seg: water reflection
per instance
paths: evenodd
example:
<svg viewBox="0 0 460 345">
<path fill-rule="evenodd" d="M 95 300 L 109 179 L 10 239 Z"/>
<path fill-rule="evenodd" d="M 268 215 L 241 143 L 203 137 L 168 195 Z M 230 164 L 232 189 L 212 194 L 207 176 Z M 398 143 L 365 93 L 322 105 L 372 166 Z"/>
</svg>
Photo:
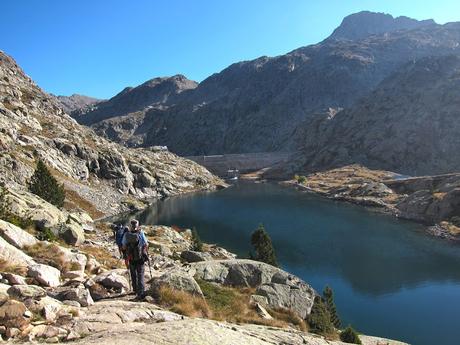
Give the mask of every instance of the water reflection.
<svg viewBox="0 0 460 345">
<path fill-rule="evenodd" d="M 196 226 L 204 240 L 221 244 L 243 256 L 250 250 L 249 241 L 250 234 L 260 222 L 264 223 L 273 240 L 281 263 L 289 267 L 301 267 L 303 272 L 334 276 L 339 276 L 351 284 L 354 289 L 362 293 L 377 295 L 395 292 L 402 288 L 414 287 L 429 281 L 443 282 L 448 281 L 460 282 L 460 252 L 455 245 L 426 235 L 422 226 L 365 210 L 360 207 L 334 202 L 270 184 L 241 184 L 217 193 L 204 193 L 171 198 L 154 204 L 138 216 L 143 224 L 167 224 L 187 227 Z"/>
</svg>

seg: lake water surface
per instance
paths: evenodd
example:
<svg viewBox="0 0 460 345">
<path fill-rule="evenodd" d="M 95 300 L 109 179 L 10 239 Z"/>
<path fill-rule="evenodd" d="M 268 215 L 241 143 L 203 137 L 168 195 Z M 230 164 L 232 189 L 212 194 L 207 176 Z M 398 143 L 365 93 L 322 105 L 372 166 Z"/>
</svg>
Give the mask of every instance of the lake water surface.
<svg viewBox="0 0 460 345">
<path fill-rule="evenodd" d="M 460 246 L 427 235 L 421 225 L 369 211 L 358 206 L 328 200 L 274 184 L 259 184 L 239 182 L 226 190 L 175 197 L 158 202 L 138 216 L 143 224 L 177 225 L 183 227 L 196 227 L 204 242 L 216 243 L 244 257 L 250 251 L 250 235 L 260 223 L 264 224 L 272 239 L 282 268 L 301 277 L 320 292 L 329 284 L 334 290 L 337 307 L 344 324 L 351 324 L 363 333 L 399 339 L 417 345 L 460 345 Z"/>
</svg>

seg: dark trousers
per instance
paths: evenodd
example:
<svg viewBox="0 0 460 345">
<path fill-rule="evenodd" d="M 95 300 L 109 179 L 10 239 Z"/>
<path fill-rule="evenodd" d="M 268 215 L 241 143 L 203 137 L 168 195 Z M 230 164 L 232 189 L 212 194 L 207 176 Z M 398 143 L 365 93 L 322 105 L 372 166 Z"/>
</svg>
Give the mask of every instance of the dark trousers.
<svg viewBox="0 0 460 345">
<path fill-rule="evenodd" d="M 145 293 L 144 271 L 144 263 L 142 262 L 131 262 L 129 265 L 132 284 L 133 290 L 139 298 L 143 298 Z"/>
</svg>

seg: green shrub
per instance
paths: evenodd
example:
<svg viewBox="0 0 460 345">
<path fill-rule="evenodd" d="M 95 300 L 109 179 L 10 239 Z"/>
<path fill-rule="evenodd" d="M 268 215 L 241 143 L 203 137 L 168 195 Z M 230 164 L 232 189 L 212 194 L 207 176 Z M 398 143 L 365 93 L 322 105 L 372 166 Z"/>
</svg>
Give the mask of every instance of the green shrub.
<svg viewBox="0 0 460 345">
<path fill-rule="evenodd" d="M 200 252 L 204 251 L 203 250 L 203 244 L 199 236 L 198 232 L 195 227 L 192 230 L 192 250 Z"/>
<path fill-rule="evenodd" d="M 357 332 L 350 326 L 347 327 L 347 328 L 340 333 L 340 339 L 342 342 L 354 344 L 362 344 L 362 343 Z"/>
<path fill-rule="evenodd" d="M 307 319 L 308 324 L 311 332 L 323 335 L 332 335 L 335 331 L 334 327 L 331 321 L 331 317 L 326 305 L 320 296 L 316 296 L 314 302 L 313 306 L 310 314 Z"/>
<path fill-rule="evenodd" d="M 57 181 L 52 175 L 42 160 L 38 160 L 36 169 L 34 173 L 29 182 L 29 190 L 33 193 L 37 195 L 48 202 L 60 208 L 62 208 L 64 204 L 65 194 L 64 186 Z"/>
<path fill-rule="evenodd" d="M 273 266 L 278 267 L 278 263 L 276 257 L 274 248 L 271 239 L 265 229 L 263 225 L 264 224 L 260 224 L 258 228 L 253 233 L 251 237 L 251 243 L 255 250 L 255 255 L 250 254 L 252 258 L 258 261 L 264 262 Z"/>
<path fill-rule="evenodd" d="M 323 292 L 323 295 L 326 306 L 330 314 L 331 320 L 331 321 L 336 328 L 340 328 L 341 326 L 341 322 L 337 312 L 334 300 L 333 290 L 328 286 L 326 286 Z"/>
<path fill-rule="evenodd" d="M 297 173 L 294 177 L 294 181 L 295 179 L 298 183 L 302 184 L 305 183 L 307 179 L 306 177 L 302 175 L 297 175 Z"/>
<path fill-rule="evenodd" d="M 6 221 L 23 229 L 31 229 L 31 228 L 35 229 L 36 225 L 34 221 L 29 218 L 23 218 L 16 215 L 10 214 L 7 217 L 3 218 Z"/>
<path fill-rule="evenodd" d="M 208 303 L 212 308 L 213 310 L 217 310 L 221 311 L 222 309 L 226 308 L 232 304 L 234 300 L 240 297 L 234 289 L 226 287 L 222 287 L 199 279 L 197 281 Z"/>
<path fill-rule="evenodd" d="M 41 229 L 37 236 L 38 239 L 42 241 L 44 241 L 53 242 L 58 240 L 57 236 L 48 228 L 44 227 L 46 228 Z"/>
</svg>

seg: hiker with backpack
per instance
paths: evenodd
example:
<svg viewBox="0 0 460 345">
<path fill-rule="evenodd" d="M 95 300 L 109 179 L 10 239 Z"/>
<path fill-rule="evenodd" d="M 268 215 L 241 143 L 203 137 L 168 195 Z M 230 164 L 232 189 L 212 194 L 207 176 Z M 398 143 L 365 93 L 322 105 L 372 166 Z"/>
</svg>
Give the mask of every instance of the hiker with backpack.
<svg viewBox="0 0 460 345">
<path fill-rule="evenodd" d="M 125 226 L 124 225 L 120 223 L 121 224 L 115 224 L 114 227 L 114 236 L 116 244 L 119 250 L 120 258 L 126 259 L 126 256 L 123 249 L 122 241 L 125 233 L 129 231 L 129 227 Z"/>
<path fill-rule="evenodd" d="M 125 232 L 122 241 L 122 248 L 129 268 L 133 290 L 136 294 L 136 299 L 143 299 L 145 295 L 144 268 L 144 264 L 148 259 L 148 244 L 147 239 L 144 233 L 141 229 L 137 220 L 131 220 L 129 231 Z"/>
</svg>

